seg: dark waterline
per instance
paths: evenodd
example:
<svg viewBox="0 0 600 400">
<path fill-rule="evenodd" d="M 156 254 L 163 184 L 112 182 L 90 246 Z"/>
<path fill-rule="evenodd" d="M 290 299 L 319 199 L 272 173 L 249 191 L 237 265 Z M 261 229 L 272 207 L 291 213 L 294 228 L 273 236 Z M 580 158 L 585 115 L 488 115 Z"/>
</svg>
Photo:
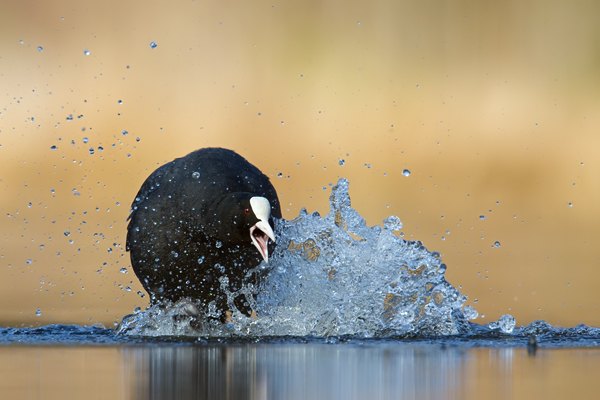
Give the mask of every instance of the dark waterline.
<svg viewBox="0 0 600 400">
<path fill-rule="evenodd" d="M 290 345 L 299 344 L 306 345 L 341 344 L 367 347 L 391 345 L 476 348 L 481 347 L 501 348 L 514 347 L 527 348 L 531 351 L 543 348 L 553 349 L 579 347 L 600 347 L 600 328 L 590 327 L 583 325 L 565 329 L 554 327 L 543 321 L 536 321 L 529 325 L 515 329 L 512 335 L 493 330 L 481 325 L 470 323 L 471 334 L 440 336 L 406 335 L 407 336 L 369 337 L 357 336 L 299 337 L 287 336 L 239 337 L 217 338 L 213 337 L 167 336 L 154 337 L 117 334 L 116 330 L 93 327 L 84 327 L 76 325 L 52 325 L 36 328 L 0 328 L 0 345 L 113 345 L 145 345 L 143 344 L 225 346 L 256 344 Z"/>
</svg>

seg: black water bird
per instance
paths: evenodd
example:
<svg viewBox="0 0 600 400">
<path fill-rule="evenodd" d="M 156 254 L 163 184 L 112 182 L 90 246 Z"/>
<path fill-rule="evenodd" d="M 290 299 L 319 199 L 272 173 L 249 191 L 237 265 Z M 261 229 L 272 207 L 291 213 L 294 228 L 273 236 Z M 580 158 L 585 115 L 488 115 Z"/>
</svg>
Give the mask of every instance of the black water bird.
<svg viewBox="0 0 600 400">
<path fill-rule="evenodd" d="M 204 314 L 223 321 L 228 310 L 227 292 L 234 293 L 247 283 L 256 284 L 257 274 L 247 276 L 249 271 L 268 259 L 274 248 L 273 218 L 282 218 L 277 192 L 266 175 L 235 152 L 220 148 L 203 148 L 157 168 L 144 182 L 132 204 L 127 236 L 127 247 L 135 273 L 151 297 L 153 303 L 189 299 Z M 234 294 L 234 304 L 243 314 L 250 315 L 252 310 L 245 295 Z"/>
</svg>

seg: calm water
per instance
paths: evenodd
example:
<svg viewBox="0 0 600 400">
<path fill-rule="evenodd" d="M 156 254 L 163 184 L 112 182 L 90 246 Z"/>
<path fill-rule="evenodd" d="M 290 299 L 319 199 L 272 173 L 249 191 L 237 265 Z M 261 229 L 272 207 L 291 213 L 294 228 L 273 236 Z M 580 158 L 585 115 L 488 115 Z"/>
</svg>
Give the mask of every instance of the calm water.
<svg viewBox="0 0 600 400">
<path fill-rule="evenodd" d="M 541 335 L 537 347 L 527 346 L 528 338 L 489 334 L 438 338 L 389 339 L 382 340 L 347 338 L 312 339 L 308 338 L 267 338 L 254 341 L 178 338 L 147 339 L 143 338 L 115 337 L 111 330 L 61 326 L 38 329 L 0 330 L 0 356 L 3 361 L 0 367 L 0 399 L 7 399 L 220 399 L 446 399 L 563 398 L 596 398 L 600 390 L 600 342 L 598 337 Z"/>
</svg>

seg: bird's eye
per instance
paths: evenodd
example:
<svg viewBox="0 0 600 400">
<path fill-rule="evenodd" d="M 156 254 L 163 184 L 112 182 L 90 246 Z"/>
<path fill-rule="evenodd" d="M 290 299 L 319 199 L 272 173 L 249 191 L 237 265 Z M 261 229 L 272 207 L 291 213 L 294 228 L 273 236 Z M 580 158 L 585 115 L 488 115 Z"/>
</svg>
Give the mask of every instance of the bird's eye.
<svg viewBox="0 0 600 400">
<path fill-rule="evenodd" d="M 249 214 L 250 212 L 251 211 L 247 208 L 244 210 L 245 214 Z"/>
</svg>

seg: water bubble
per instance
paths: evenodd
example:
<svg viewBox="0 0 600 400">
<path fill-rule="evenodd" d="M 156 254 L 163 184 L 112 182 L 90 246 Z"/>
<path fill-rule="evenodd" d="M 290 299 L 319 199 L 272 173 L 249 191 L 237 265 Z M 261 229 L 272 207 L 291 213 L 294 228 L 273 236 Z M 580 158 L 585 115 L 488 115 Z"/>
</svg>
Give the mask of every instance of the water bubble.
<svg viewBox="0 0 600 400">
<path fill-rule="evenodd" d="M 84 49 L 84 53 L 87 57 L 88 56 L 90 55 L 90 51 L 86 49 L 85 51 Z"/>
<path fill-rule="evenodd" d="M 485 220 L 486 218 L 486 216 L 482 215 L 480 215 L 479 218 L 481 220 Z"/>
<path fill-rule="evenodd" d="M 70 234 L 70 231 L 66 230 L 65 232 L 64 230 L 64 235 L 67 236 L 71 235 Z"/>
<path fill-rule="evenodd" d="M 155 49 L 157 47 L 157 43 L 153 41 L 153 42 L 150 43 L 150 47 L 153 49 Z"/>
<path fill-rule="evenodd" d="M 411 172 L 407 169 L 404 169 L 402 173 L 403 175 L 407 177 L 410 176 Z"/>
<path fill-rule="evenodd" d="M 338 162 L 340 166 L 344 166 L 345 164 L 345 160 L 343 159 L 339 159 L 339 160 Z"/>
<path fill-rule="evenodd" d="M 57 149 L 57 146 L 55 145 L 53 145 L 49 148 L 54 151 L 55 150 Z"/>
<path fill-rule="evenodd" d="M 203 255 L 202 257 L 201 257 L 196 261 L 200 264 L 202 264 L 205 258 Z"/>
<path fill-rule="evenodd" d="M 42 46 L 38 46 L 37 50 L 38 48 L 38 51 L 42 52 L 40 51 L 43 51 L 43 47 Z"/>
<path fill-rule="evenodd" d="M 516 323 L 515 318 L 508 314 L 505 315 L 502 315 L 498 321 L 498 325 L 501 331 L 508 334 L 512 333 Z"/>
<path fill-rule="evenodd" d="M 123 274 L 124 274 L 128 272 L 127 269 L 128 268 L 123 267 L 118 271 Z"/>
<path fill-rule="evenodd" d="M 469 320 L 473 320 L 477 318 L 479 314 L 478 313 L 476 309 L 469 305 L 465 305 L 463 311 L 463 313 L 466 319 Z"/>
<path fill-rule="evenodd" d="M 501 243 L 498 241 L 497 241 L 494 243 L 494 247 L 497 248 L 501 247 Z"/>
<path fill-rule="evenodd" d="M 201 178 L 200 177 L 200 173 L 198 171 L 194 171 L 192 174 L 192 178 L 197 179 Z"/>
<path fill-rule="evenodd" d="M 37 309 L 35 315 L 36 313 L 36 317 L 37 315 L 38 317 L 42 315 L 42 313 L 40 309 Z"/>
<path fill-rule="evenodd" d="M 391 230 L 395 231 L 399 231 L 402 227 L 403 225 L 399 218 L 399 217 L 393 215 L 383 220 L 384 227 Z"/>
</svg>

